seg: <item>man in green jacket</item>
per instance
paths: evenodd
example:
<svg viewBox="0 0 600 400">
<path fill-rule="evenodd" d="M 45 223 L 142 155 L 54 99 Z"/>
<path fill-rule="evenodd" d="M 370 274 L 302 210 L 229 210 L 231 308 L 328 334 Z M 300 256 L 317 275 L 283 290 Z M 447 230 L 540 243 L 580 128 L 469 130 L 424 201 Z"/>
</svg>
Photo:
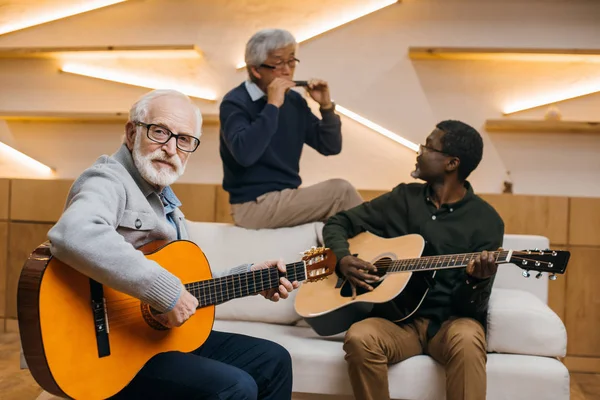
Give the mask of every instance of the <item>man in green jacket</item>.
<svg viewBox="0 0 600 400">
<path fill-rule="evenodd" d="M 386 366 L 420 354 L 427 354 L 446 367 L 446 399 L 486 399 L 486 344 L 485 331 L 488 303 L 497 266 L 489 251 L 498 249 L 503 241 L 504 223 L 496 211 L 476 194 L 466 179 L 482 160 L 483 144 L 481 136 L 474 128 L 459 121 L 444 121 L 439 123 L 419 150 L 415 170 L 410 174 L 426 183 L 399 184 L 391 191 L 349 210 L 341 212 L 330 218 L 324 228 L 324 244 L 333 250 L 339 261 L 336 272 L 356 287 L 373 290 L 368 283 L 380 278 L 370 272 L 377 271 L 375 266 L 352 255 L 347 240 L 365 231 L 386 238 L 418 233 L 426 240 L 423 256 L 476 252 L 483 252 L 465 268 L 443 270 L 437 271 L 431 288 L 418 309 L 409 319 L 396 323 L 380 317 L 369 318 L 352 325 L 345 335 L 344 349 L 354 394 L 358 400 L 374 399 L 379 400 L 390 399 Z"/>
</svg>

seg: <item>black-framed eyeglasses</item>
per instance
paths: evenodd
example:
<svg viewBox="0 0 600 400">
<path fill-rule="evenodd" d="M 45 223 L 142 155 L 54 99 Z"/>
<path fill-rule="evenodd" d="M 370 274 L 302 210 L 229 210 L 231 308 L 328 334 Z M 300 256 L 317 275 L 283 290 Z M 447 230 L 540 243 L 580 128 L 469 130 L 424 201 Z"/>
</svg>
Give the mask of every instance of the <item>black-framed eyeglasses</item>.
<svg viewBox="0 0 600 400">
<path fill-rule="evenodd" d="M 418 155 L 422 155 L 423 153 L 423 149 L 426 149 L 433 152 L 436 152 L 449 156 L 451 155 L 445 152 L 434 148 L 426 145 L 421 144 L 419 145 L 419 149 L 417 152 Z"/>
<path fill-rule="evenodd" d="M 296 64 L 300 62 L 297 58 L 293 58 L 287 61 L 281 61 L 273 65 L 264 64 L 260 64 L 260 67 L 269 68 L 269 69 L 278 70 L 282 70 L 286 64 L 287 64 L 289 68 L 295 68 Z"/>
<path fill-rule="evenodd" d="M 175 134 L 163 126 L 155 124 L 148 124 L 137 121 L 134 125 L 146 127 L 147 131 L 147 137 L 154 142 L 161 144 L 165 144 L 174 136 L 176 140 L 176 145 L 179 150 L 190 153 L 195 151 L 200 144 L 200 140 L 194 136 L 183 134 Z"/>
</svg>

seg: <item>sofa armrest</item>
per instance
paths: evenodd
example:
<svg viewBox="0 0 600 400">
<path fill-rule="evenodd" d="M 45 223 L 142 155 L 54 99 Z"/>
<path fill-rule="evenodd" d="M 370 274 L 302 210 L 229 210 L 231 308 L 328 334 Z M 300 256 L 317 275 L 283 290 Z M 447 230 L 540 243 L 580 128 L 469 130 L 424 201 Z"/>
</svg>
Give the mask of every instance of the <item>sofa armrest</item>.
<svg viewBox="0 0 600 400">
<path fill-rule="evenodd" d="M 566 353 L 567 336 L 565 326 L 558 316 L 544 303 L 537 297 L 530 293 L 522 290 L 493 288 L 489 303 L 487 345 L 489 352 L 520 354 L 554 357 L 563 357 Z"/>
</svg>

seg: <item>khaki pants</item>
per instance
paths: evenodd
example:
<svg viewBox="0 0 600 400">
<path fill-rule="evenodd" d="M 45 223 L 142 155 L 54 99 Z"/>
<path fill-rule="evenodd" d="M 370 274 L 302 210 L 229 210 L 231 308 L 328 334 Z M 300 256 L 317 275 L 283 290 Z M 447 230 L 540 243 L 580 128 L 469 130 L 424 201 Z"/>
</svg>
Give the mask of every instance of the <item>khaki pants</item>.
<svg viewBox="0 0 600 400">
<path fill-rule="evenodd" d="M 388 380 L 388 364 L 394 364 L 416 355 L 427 354 L 446 367 L 446 400 L 466 399 L 473 400 L 486 400 L 486 341 L 483 328 L 479 322 L 469 318 L 458 318 L 444 322 L 436 335 L 427 343 L 426 336 L 428 320 L 417 319 L 410 323 L 399 326 L 392 322 L 379 318 L 370 318 L 354 324 L 346 333 L 344 344 L 345 357 L 354 394 L 357 400 L 383 400 L 390 399 Z"/>
<path fill-rule="evenodd" d="M 286 189 L 282 191 L 270 192 L 258 197 L 257 200 L 240 204 L 231 204 L 231 211 L 235 224 L 244 228 L 255 229 L 289 227 L 317 221 L 325 221 L 330 217 L 339 212 L 362 204 L 363 200 L 355 188 L 347 181 L 340 179 L 332 179 L 307 187 L 296 189 Z"/>
</svg>

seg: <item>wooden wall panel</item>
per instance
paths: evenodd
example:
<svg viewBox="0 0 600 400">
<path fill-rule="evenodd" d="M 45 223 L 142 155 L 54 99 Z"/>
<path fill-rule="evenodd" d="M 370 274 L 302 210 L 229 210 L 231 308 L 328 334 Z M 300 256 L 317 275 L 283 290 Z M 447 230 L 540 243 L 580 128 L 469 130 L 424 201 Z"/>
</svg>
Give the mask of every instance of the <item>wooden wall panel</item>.
<svg viewBox="0 0 600 400">
<path fill-rule="evenodd" d="M 569 244 L 575 245 L 594 246 L 600 246 L 600 198 L 570 198 L 570 240 Z"/>
<path fill-rule="evenodd" d="M 600 247 L 570 247 L 571 257 L 567 270 L 567 284 L 565 310 L 566 326 L 569 339 L 568 341 L 567 354 L 571 356 L 591 356 L 600 357 L 600 308 L 600 290 L 598 290 L 598 282 L 600 282 L 600 270 L 598 264 L 600 257 Z"/>
<path fill-rule="evenodd" d="M 6 299 L 6 315 L 10 318 L 16 318 L 17 314 L 16 309 L 16 299 L 18 282 L 21 270 L 25 262 L 33 250 L 42 243 L 47 240 L 47 233 L 53 224 L 43 224 L 15 222 L 11 222 L 9 226 L 9 242 L 8 253 L 7 276 Z"/>
<path fill-rule="evenodd" d="M 6 316 L 6 282 L 7 272 L 8 246 L 8 222 L 0 222 L 0 316 Z"/>
<path fill-rule="evenodd" d="M 14 221 L 56 222 L 62 214 L 68 193 L 73 181 L 69 180 L 34 180 L 22 179 L 20 180 L 12 180 L 11 187 L 10 219 Z"/>
<path fill-rule="evenodd" d="M 216 222 L 229 223 L 233 223 L 233 219 L 230 212 L 229 195 L 220 185 L 217 185 L 217 190 L 216 213 Z"/>
<path fill-rule="evenodd" d="M 369 201 L 383 194 L 389 192 L 385 190 L 358 190 L 364 201 Z"/>
<path fill-rule="evenodd" d="M 4 325 L 6 334 L 7 333 L 19 333 L 18 319 L 13 319 L 7 318 L 5 321 L 5 325 Z"/>
<path fill-rule="evenodd" d="M 569 209 L 568 205 L 569 199 L 565 197 L 531 196 L 504 194 L 481 194 L 480 196 L 493 206 L 503 219 L 505 224 L 505 232 L 512 234 L 527 234 L 540 235 L 548 237 L 551 243 L 560 245 L 567 244 L 568 234 L 568 215 Z"/>
<path fill-rule="evenodd" d="M 0 179 L 0 220 L 7 220 L 9 216 L 9 187 L 10 181 L 7 179 Z"/>
<path fill-rule="evenodd" d="M 568 356 L 563 359 L 563 362 L 568 369 L 570 373 L 576 372 L 587 373 L 593 373 L 600 374 L 600 357 L 580 357 Z M 591 397 L 588 399 L 595 399 L 598 397 Z"/>
<path fill-rule="evenodd" d="M 557 279 L 554 281 L 548 280 L 548 306 L 559 316 L 561 320 L 565 323 L 565 307 L 567 284 L 567 278 L 565 274 L 560 275 L 556 275 Z M 566 270 L 569 271 L 570 267 L 570 262 Z M 551 245 L 551 248 L 555 247 Z"/>
<path fill-rule="evenodd" d="M 173 184 L 172 188 L 182 203 L 181 209 L 187 220 L 199 222 L 214 222 L 216 219 L 216 185 L 208 184 Z"/>
</svg>

